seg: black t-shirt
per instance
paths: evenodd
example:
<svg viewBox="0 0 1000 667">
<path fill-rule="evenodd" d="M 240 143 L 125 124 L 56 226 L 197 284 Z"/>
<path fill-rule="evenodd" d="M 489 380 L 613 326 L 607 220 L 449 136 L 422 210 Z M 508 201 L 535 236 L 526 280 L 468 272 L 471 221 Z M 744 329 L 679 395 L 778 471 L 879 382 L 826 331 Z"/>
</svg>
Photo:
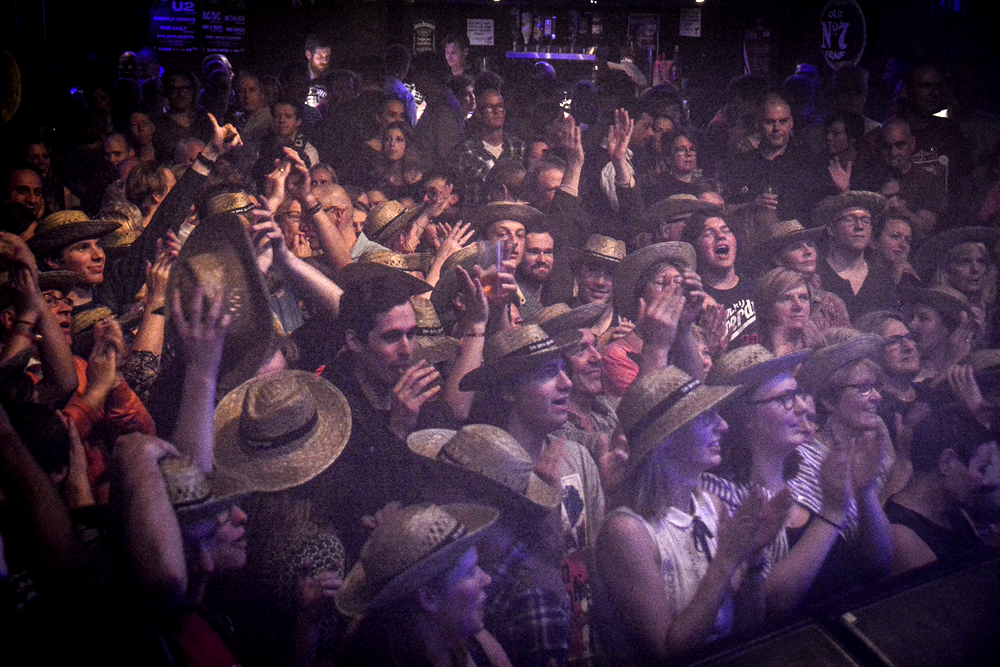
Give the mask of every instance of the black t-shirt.
<svg viewBox="0 0 1000 667">
<path fill-rule="evenodd" d="M 746 278 L 741 278 L 736 286 L 727 290 L 721 290 L 705 285 L 704 291 L 726 309 L 726 313 L 730 334 L 730 349 L 760 342 L 760 334 L 756 316 L 754 300 L 755 284 Z"/>
</svg>

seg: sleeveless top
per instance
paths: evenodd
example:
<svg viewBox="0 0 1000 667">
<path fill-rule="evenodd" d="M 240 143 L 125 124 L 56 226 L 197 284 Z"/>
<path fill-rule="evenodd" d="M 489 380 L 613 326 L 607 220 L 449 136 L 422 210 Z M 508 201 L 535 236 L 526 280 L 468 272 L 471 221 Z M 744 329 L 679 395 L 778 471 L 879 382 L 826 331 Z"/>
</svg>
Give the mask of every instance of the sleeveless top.
<svg viewBox="0 0 1000 667">
<path fill-rule="evenodd" d="M 962 556 L 988 552 L 988 548 L 983 544 L 972 525 L 963 513 L 957 512 L 951 516 L 953 529 L 939 525 L 920 514 L 889 499 L 884 506 L 884 511 L 891 524 L 902 525 L 913 531 L 928 547 L 939 561 L 948 560 Z"/>
<path fill-rule="evenodd" d="M 660 558 L 660 569 L 671 619 L 676 618 L 688 605 L 694 597 L 716 551 L 719 519 L 715 506 L 708 495 L 699 489 L 692 494 L 695 513 L 691 515 L 675 507 L 670 507 L 659 518 L 649 521 L 624 506 L 617 509 L 610 514 L 630 516 L 642 523 L 657 547 Z M 599 637 L 605 649 L 613 650 L 608 655 L 621 656 L 623 664 L 637 659 L 639 653 L 634 646 L 630 628 L 626 627 L 617 611 L 609 608 L 606 619 L 602 613 L 602 622 L 612 625 Z M 718 612 L 709 643 L 729 633 L 732 629 L 734 609 L 733 600 L 729 594 Z M 705 540 L 695 540 L 696 523 L 703 523 L 709 534 Z"/>
</svg>

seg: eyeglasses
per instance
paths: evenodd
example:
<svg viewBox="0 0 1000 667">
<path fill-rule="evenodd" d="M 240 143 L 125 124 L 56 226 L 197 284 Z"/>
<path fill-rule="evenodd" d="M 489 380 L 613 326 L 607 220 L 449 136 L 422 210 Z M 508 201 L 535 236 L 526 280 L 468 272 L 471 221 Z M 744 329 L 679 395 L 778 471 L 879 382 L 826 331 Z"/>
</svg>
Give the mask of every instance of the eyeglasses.
<svg viewBox="0 0 1000 667">
<path fill-rule="evenodd" d="M 911 333 L 903 335 L 886 336 L 883 344 L 886 349 L 892 349 L 899 348 L 905 340 L 910 343 L 916 343 Z"/>
<path fill-rule="evenodd" d="M 323 212 L 329 215 L 332 213 L 333 217 L 341 217 L 348 208 L 346 207 L 329 206 L 331 207 L 324 208 Z"/>
<path fill-rule="evenodd" d="M 300 220 L 303 215 L 301 211 L 290 211 L 283 214 L 283 218 L 291 220 Z"/>
<path fill-rule="evenodd" d="M 484 111 L 488 111 L 497 113 L 501 113 L 505 111 L 505 106 L 501 104 L 499 105 L 483 105 L 482 108 Z"/>
<path fill-rule="evenodd" d="M 860 223 L 866 226 L 872 226 L 872 220 L 871 216 L 846 215 L 838 218 L 837 217 L 836 224 L 840 224 L 848 222 L 852 225 Z"/>
<path fill-rule="evenodd" d="M 882 386 L 881 383 L 873 381 L 874 382 L 869 382 L 853 384 L 841 385 L 845 389 L 849 388 L 855 390 L 860 397 L 868 397 L 874 392 L 879 392 Z"/>
<path fill-rule="evenodd" d="M 43 293 L 43 298 L 47 305 L 51 307 L 59 303 L 62 303 L 69 307 L 73 306 L 72 300 L 67 296 L 59 297 L 50 292 Z"/>
<path fill-rule="evenodd" d="M 772 402 L 780 402 L 782 409 L 789 410 L 793 409 L 797 398 L 805 403 L 806 397 L 810 394 L 800 389 L 789 390 L 781 394 L 771 397 L 754 401 L 750 401 L 750 405 L 757 405 Z"/>
</svg>

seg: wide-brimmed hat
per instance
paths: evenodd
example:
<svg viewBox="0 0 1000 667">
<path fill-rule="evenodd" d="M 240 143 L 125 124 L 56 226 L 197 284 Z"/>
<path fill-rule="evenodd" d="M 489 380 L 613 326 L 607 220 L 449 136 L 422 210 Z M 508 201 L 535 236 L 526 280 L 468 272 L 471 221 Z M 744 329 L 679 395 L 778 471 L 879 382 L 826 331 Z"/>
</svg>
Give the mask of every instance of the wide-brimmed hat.
<svg viewBox="0 0 1000 667">
<path fill-rule="evenodd" d="M 862 359 L 869 359 L 879 364 L 884 346 L 884 337 L 876 335 L 859 333 L 849 339 L 834 345 L 828 346 L 814 352 L 802 365 L 797 377 L 800 387 L 815 395 L 836 371 Z"/>
<path fill-rule="evenodd" d="M 964 362 L 972 367 L 976 379 L 981 385 L 988 384 L 994 388 L 1000 379 L 1000 349 L 980 349 L 970 353 Z"/>
<path fill-rule="evenodd" d="M 404 255 L 387 249 L 376 249 L 363 253 L 357 260 L 343 267 L 336 275 L 335 280 L 345 290 L 349 285 L 370 282 L 376 280 L 388 280 L 399 286 L 401 290 L 412 296 L 427 293 L 434 288 L 424 281 L 408 273 L 411 269 Z"/>
<path fill-rule="evenodd" d="M 704 385 L 675 366 L 670 366 L 640 376 L 630 385 L 617 409 L 617 414 L 629 447 L 628 468 L 633 469 L 666 438 L 701 414 L 713 408 L 740 390 L 740 386 Z"/>
<path fill-rule="evenodd" d="M 704 201 L 693 195 L 687 194 L 675 194 L 655 203 L 642 213 L 641 218 L 644 225 L 657 225 L 663 222 L 679 222 L 696 213 L 722 212 L 722 208 L 714 203 Z"/>
<path fill-rule="evenodd" d="M 207 476 L 193 461 L 189 456 L 163 458 L 158 464 L 163 476 L 168 497 L 181 523 L 193 523 L 214 518 L 255 490 L 246 480 L 216 471 Z"/>
<path fill-rule="evenodd" d="M 100 213 L 101 220 L 120 223 L 121 227 L 113 232 L 105 236 L 102 240 L 102 246 L 112 254 L 118 249 L 126 247 L 133 243 L 141 236 L 143 229 L 141 225 L 143 216 L 141 210 L 131 202 L 120 200 L 116 200 L 103 207 Z"/>
<path fill-rule="evenodd" d="M 200 286 L 203 290 L 205 304 L 210 304 L 220 292 L 229 306 L 231 322 L 227 332 L 219 372 L 219 392 L 224 394 L 253 376 L 273 350 L 272 342 L 277 333 L 263 276 L 258 267 L 256 254 L 241 218 L 235 213 L 224 213 L 205 220 L 195 227 L 184 244 L 170 273 L 167 291 L 179 290 L 182 303 L 186 309 L 195 290 Z"/>
<path fill-rule="evenodd" d="M 466 474 L 475 487 L 484 482 L 501 490 L 505 497 L 511 498 L 514 502 L 547 509 L 555 508 L 561 501 L 561 489 L 544 480 L 535 473 L 533 460 L 512 435 L 500 428 L 484 424 L 465 425 L 458 431 L 446 429 L 425 429 L 408 435 L 407 443 L 410 450 L 422 456 L 439 462 L 453 472 Z"/>
<path fill-rule="evenodd" d="M 582 337 L 581 332 L 577 330 L 565 331 L 550 337 L 539 325 L 529 324 L 500 331 L 487 338 L 484 348 L 484 364 L 473 370 L 462 378 L 459 386 L 462 391 L 481 391 L 496 386 L 498 381 L 521 373 L 559 356 L 579 342 Z"/>
<path fill-rule="evenodd" d="M 825 236 L 825 229 L 821 227 L 805 228 L 797 219 L 778 222 L 771 227 L 766 237 L 762 238 L 753 248 L 749 255 L 754 262 L 761 266 L 767 265 L 775 255 L 791 244 L 806 241 L 816 243 Z"/>
<path fill-rule="evenodd" d="M 422 204 L 408 209 L 401 203 L 393 200 L 377 204 L 369 214 L 364 225 L 364 233 L 370 240 L 378 242 L 389 238 L 418 216 L 423 210 Z"/>
<path fill-rule="evenodd" d="M 36 257 L 42 258 L 73 243 L 89 239 L 99 239 L 110 232 L 118 229 L 120 225 L 116 222 L 90 219 L 84 212 L 77 210 L 67 210 L 54 213 L 43 218 L 37 225 L 34 236 L 27 242 L 29 247 Z"/>
<path fill-rule="evenodd" d="M 627 255 L 617 268 L 614 275 L 613 290 L 614 305 L 621 316 L 635 321 L 638 316 L 637 293 L 640 289 L 639 280 L 648 269 L 663 262 L 671 262 L 688 269 L 696 270 L 696 253 L 693 246 L 685 242 L 663 242 L 649 245 Z"/>
<path fill-rule="evenodd" d="M 996 252 L 994 247 L 1000 236 L 1000 232 L 990 227 L 978 226 L 965 226 L 946 230 L 928 238 L 921 245 L 912 260 L 913 266 L 922 280 L 929 282 L 933 280 L 935 272 L 942 262 L 946 261 L 949 251 L 954 247 L 966 243 L 983 243 L 992 256 Z"/>
<path fill-rule="evenodd" d="M 256 207 L 247 193 L 242 191 L 237 192 L 221 193 L 210 198 L 206 203 L 204 212 L 206 217 L 227 213 L 234 213 L 242 215 L 246 215 Z"/>
<path fill-rule="evenodd" d="M 557 303 L 542 309 L 523 322 L 527 324 L 536 324 L 540 326 L 550 335 L 569 330 L 586 329 L 595 325 L 607 312 L 610 308 L 609 304 L 597 303 L 585 304 L 571 309 L 566 303 Z"/>
<path fill-rule="evenodd" d="M 720 357 L 714 364 L 707 380 L 708 385 L 758 385 L 780 375 L 791 374 L 810 354 L 810 350 L 799 350 L 777 358 L 764 346 L 757 344 L 751 344 L 730 351 Z"/>
<path fill-rule="evenodd" d="M 835 221 L 838 214 L 845 210 L 858 208 L 866 210 L 874 217 L 880 215 L 886 206 L 886 199 L 878 193 L 863 191 L 850 191 L 830 196 L 820 201 L 813 211 L 812 215 L 813 227 L 824 227 Z"/>
<path fill-rule="evenodd" d="M 580 250 L 575 252 L 575 259 L 580 262 L 587 263 L 596 261 L 614 267 L 618 265 L 626 257 L 626 245 L 623 241 L 598 234 L 592 234 L 587 239 L 584 245 Z"/>
<path fill-rule="evenodd" d="M 929 306 L 942 313 L 957 313 L 963 311 L 973 314 L 973 305 L 962 293 L 955 289 L 945 285 L 934 285 L 928 288 L 904 288 L 900 290 L 900 298 L 904 305 L 916 304 Z"/>
<path fill-rule="evenodd" d="M 302 371 L 286 370 L 251 379 L 227 394 L 217 406 L 215 412 L 215 465 L 221 471 L 246 479 L 258 490 L 279 491 L 303 484 L 318 475 L 333 463 L 343 450 L 350 436 L 351 428 L 351 411 L 342 393 L 330 383 L 314 374 Z"/>
<path fill-rule="evenodd" d="M 516 202 L 491 202 L 474 210 L 466 217 L 465 221 L 478 231 L 484 233 L 493 223 L 504 220 L 509 220 L 519 222 L 527 228 L 538 228 L 544 225 L 545 215 L 537 209 L 527 204 Z"/>
<path fill-rule="evenodd" d="M 457 356 L 461 345 L 459 340 L 446 334 L 430 298 L 416 296 L 411 298 L 411 303 L 414 309 L 417 328 L 415 342 L 421 350 L 421 357 L 430 363 L 453 362 Z"/>
<path fill-rule="evenodd" d="M 405 507 L 389 515 L 371 534 L 361 550 L 359 558 L 335 594 L 335 603 L 342 614 L 355 617 L 385 606 L 416 591 L 435 577 L 453 567 L 498 517 L 498 510 L 482 505 L 457 503 L 442 505 L 424 504 Z"/>
<path fill-rule="evenodd" d="M 40 291 L 57 290 L 63 293 L 64 295 L 71 291 L 74 287 L 86 285 L 87 281 L 82 275 L 74 271 L 60 270 L 38 272 L 38 278 Z"/>
</svg>

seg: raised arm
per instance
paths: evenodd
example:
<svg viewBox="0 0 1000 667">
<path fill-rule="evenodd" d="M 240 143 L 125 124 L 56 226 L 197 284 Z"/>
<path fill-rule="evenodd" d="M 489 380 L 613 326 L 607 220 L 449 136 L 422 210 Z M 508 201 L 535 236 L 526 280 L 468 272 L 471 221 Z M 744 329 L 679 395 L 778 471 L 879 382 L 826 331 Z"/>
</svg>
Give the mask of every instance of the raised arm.
<svg viewBox="0 0 1000 667">
<path fill-rule="evenodd" d="M 563 147 L 567 163 L 560 189 L 567 194 L 575 197 L 579 197 L 579 187 L 585 156 L 582 141 L 582 131 L 571 116 L 567 116 L 563 121 L 564 125 L 562 129 Z"/>
<path fill-rule="evenodd" d="M 451 409 L 454 416 L 460 422 L 468 418 L 473 398 L 475 393 L 459 391 L 459 383 L 466 374 L 483 364 L 483 351 L 489 314 L 489 304 L 479 278 L 473 278 L 460 266 L 455 269 L 461 281 L 461 298 L 464 305 L 464 311 L 459 324 L 460 346 L 459 353 L 444 384 L 444 399 Z"/>
</svg>

